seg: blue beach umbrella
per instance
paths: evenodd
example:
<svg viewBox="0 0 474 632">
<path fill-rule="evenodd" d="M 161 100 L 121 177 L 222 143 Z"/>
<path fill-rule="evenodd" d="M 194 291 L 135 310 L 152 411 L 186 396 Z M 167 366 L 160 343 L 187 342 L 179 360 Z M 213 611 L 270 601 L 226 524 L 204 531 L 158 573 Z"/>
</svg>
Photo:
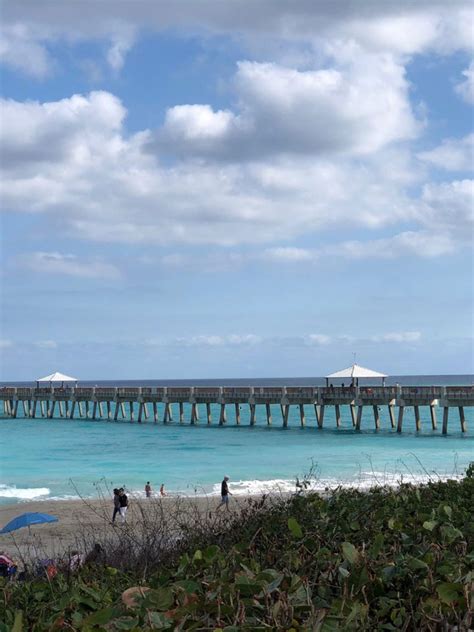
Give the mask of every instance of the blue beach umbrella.
<svg viewBox="0 0 474 632">
<path fill-rule="evenodd" d="M 16 517 L 12 520 L 0 530 L 0 534 L 8 533 L 24 527 L 29 527 L 32 525 L 46 523 L 50 523 L 58 521 L 57 517 L 48 514 L 35 512 L 28 512 Z"/>
</svg>

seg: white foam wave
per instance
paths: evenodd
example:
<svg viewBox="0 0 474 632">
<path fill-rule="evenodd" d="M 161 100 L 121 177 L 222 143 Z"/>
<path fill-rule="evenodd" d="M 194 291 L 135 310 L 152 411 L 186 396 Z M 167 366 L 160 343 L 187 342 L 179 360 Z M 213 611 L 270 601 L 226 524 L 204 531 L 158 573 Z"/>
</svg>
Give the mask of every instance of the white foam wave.
<svg viewBox="0 0 474 632">
<path fill-rule="evenodd" d="M 416 485 L 425 484 L 431 481 L 438 481 L 450 479 L 459 480 L 463 478 L 463 474 L 451 473 L 453 474 L 406 473 L 383 471 L 359 472 L 357 477 L 347 479 L 325 478 L 317 478 L 307 481 L 305 489 L 309 491 L 324 492 L 331 492 L 337 488 L 342 489 L 354 488 L 364 491 L 377 486 L 396 487 L 403 483 L 410 483 Z M 291 493 L 302 489 L 297 483 L 296 479 L 280 479 L 260 480 L 229 480 L 229 486 L 231 493 L 235 496 L 259 496 L 263 494 Z M 50 496 L 50 488 L 29 488 L 25 489 L 0 484 L 0 498 L 9 498 L 21 501 L 33 500 L 64 501 L 81 500 L 79 496 L 69 494 Z M 167 496 L 174 497 L 190 497 L 220 496 L 221 483 L 211 485 L 189 486 L 185 489 L 167 489 Z M 141 499 L 145 497 L 145 491 L 129 489 L 126 492 L 136 499 Z M 94 494 L 81 497 L 94 499 Z M 159 493 L 155 491 L 153 497 L 159 497 Z"/>
<path fill-rule="evenodd" d="M 41 497 L 48 496 L 50 493 L 50 489 L 45 487 L 37 488 L 18 488 L 15 486 L 11 486 L 0 484 L 0 498 L 8 498 L 24 500 L 37 499 Z"/>
<path fill-rule="evenodd" d="M 279 479 L 272 479 L 268 480 L 249 480 L 229 481 L 229 488 L 232 494 L 237 495 L 260 495 L 266 493 L 273 493 L 277 492 L 288 493 L 286 492 L 296 491 L 295 480 Z M 220 484 L 214 484 L 210 493 L 212 495 L 220 495 L 221 485 Z"/>
<path fill-rule="evenodd" d="M 354 488 L 361 490 L 367 490 L 376 486 L 396 487 L 404 483 L 410 483 L 415 485 L 424 484 L 433 481 L 452 479 L 459 480 L 463 478 L 461 474 L 443 475 L 417 474 L 406 474 L 382 472 L 365 472 L 356 478 L 344 480 L 332 478 L 321 478 L 308 480 L 304 488 L 313 491 L 329 491 L 339 488 L 345 489 Z M 274 479 L 272 480 L 249 480 L 229 481 L 229 488 L 233 495 L 260 495 L 266 493 L 283 493 L 294 492 L 301 488 L 295 479 Z M 210 495 L 220 495 L 220 484 L 215 484 L 210 491 Z"/>
</svg>

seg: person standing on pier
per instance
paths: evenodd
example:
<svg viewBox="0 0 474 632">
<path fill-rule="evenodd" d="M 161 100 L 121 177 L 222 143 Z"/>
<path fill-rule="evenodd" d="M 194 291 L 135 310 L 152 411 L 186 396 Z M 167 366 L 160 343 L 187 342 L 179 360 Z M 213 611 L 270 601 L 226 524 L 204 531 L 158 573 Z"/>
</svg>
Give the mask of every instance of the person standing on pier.
<svg viewBox="0 0 474 632">
<path fill-rule="evenodd" d="M 147 498 L 150 498 L 152 495 L 152 488 L 150 482 L 148 481 L 145 486 L 145 493 Z"/>
<path fill-rule="evenodd" d="M 228 484 L 229 478 L 228 476 L 224 476 L 224 478 L 221 484 L 221 502 L 218 506 L 217 509 L 225 505 L 227 510 L 229 510 L 229 495 L 232 495 L 230 491 L 229 490 Z"/>
</svg>

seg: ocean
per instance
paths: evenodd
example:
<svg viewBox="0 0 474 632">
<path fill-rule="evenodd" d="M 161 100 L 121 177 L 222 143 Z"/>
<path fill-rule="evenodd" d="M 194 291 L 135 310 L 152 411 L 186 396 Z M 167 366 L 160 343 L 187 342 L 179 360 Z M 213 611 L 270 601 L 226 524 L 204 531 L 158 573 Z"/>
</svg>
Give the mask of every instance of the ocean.
<svg viewBox="0 0 474 632">
<path fill-rule="evenodd" d="M 214 423 L 208 427 L 202 408 L 200 423 L 194 426 L 174 422 L 170 424 L 115 422 L 85 420 L 6 418 L 0 408 L 0 504 L 19 503 L 30 500 L 70 499 L 96 496 L 114 486 L 124 486 L 132 493 L 140 495 L 147 480 L 157 490 L 162 482 L 169 494 L 218 494 L 223 475 L 230 476 L 230 489 L 235 495 L 280 489 L 285 492 L 294 489 L 297 480 L 311 474 L 313 488 L 322 489 L 339 485 L 355 485 L 366 488 L 374 484 L 395 484 L 400 481 L 422 482 L 430 478 L 459 476 L 474 458 L 474 408 L 465 408 L 467 432 L 462 435 L 456 408 L 450 412 L 449 432 L 447 436 L 432 430 L 428 409 L 422 406 L 422 430 L 417 434 L 412 409 L 406 409 L 403 434 L 399 435 L 390 427 L 386 406 L 380 410 L 382 430 L 375 431 L 370 406 L 364 414 L 361 432 L 354 432 L 347 407 L 341 407 L 342 421 L 340 429 L 336 429 L 333 408 L 327 407 L 324 429 L 317 429 L 313 407 L 306 406 L 306 428 L 301 428 L 297 407 L 292 407 L 288 429 L 281 428 L 280 406 L 272 406 L 273 427 L 267 428 L 264 407 L 257 406 L 257 424 L 250 428 L 248 406 L 242 406 L 240 428 L 235 425 L 233 410 L 229 406 L 227 427 L 218 427 L 219 408 L 216 404 L 212 411 Z M 211 385 L 323 385 L 323 378 L 273 378 L 249 380 L 158 380 L 113 382 L 116 386 Z M 395 376 L 386 382 L 404 385 L 436 385 L 473 384 L 473 375 L 459 376 Z M 110 386 L 110 382 L 92 381 L 80 385 Z M 190 406 L 185 405 L 185 420 L 190 421 Z M 164 416 L 159 404 L 159 419 Z"/>
</svg>

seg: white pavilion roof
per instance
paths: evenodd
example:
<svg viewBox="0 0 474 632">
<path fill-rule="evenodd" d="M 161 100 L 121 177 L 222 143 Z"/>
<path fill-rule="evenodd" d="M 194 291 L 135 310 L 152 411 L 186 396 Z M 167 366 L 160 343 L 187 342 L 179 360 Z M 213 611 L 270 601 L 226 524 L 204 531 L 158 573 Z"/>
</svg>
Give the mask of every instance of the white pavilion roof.
<svg viewBox="0 0 474 632">
<path fill-rule="evenodd" d="M 38 382 L 72 382 L 70 381 L 78 382 L 77 378 L 65 375 L 59 372 L 55 372 L 51 374 L 42 378 L 35 380 Z"/>
<path fill-rule="evenodd" d="M 380 373 L 370 369 L 368 369 L 356 364 L 354 364 L 347 368 L 331 374 L 326 376 L 328 378 L 383 378 L 388 377 L 386 374 Z"/>
</svg>

